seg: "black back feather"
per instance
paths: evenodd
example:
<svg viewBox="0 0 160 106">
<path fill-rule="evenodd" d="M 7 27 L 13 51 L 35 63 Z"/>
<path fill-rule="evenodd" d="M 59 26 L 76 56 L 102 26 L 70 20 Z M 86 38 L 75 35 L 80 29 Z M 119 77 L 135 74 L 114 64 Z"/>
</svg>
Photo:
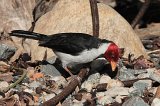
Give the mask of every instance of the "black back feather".
<svg viewBox="0 0 160 106">
<path fill-rule="evenodd" d="M 101 44 L 102 43 L 109 43 L 110 41 L 104 39 L 102 40 L 96 37 L 92 36 L 88 34 L 82 33 L 62 33 L 54 34 L 49 36 L 42 34 L 40 34 L 32 32 L 20 30 L 15 30 L 11 32 L 10 35 L 13 36 L 28 38 L 32 39 L 39 40 L 39 46 L 47 47 L 53 49 L 53 51 L 61 52 L 73 55 L 77 55 L 83 51 L 84 50 L 88 50 L 94 48 L 98 48 Z"/>
</svg>

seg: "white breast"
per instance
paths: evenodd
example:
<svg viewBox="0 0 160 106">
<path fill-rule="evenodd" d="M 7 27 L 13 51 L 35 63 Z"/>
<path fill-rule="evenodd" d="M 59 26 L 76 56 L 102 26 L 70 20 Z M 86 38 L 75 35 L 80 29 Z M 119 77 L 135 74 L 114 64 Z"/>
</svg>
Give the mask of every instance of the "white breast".
<svg viewBox="0 0 160 106">
<path fill-rule="evenodd" d="M 94 48 L 89 50 L 85 50 L 78 55 L 76 56 L 64 53 L 59 52 L 55 52 L 55 53 L 62 62 L 63 67 L 65 67 L 70 63 L 87 63 L 92 61 L 99 56 L 99 55 L 104 54 L 107 49 L 109 45 L 110 44 L 103 43 L 105 44 L 100 45 L 99 48 L 95 49 L 97 48 Z"/>
</svg>

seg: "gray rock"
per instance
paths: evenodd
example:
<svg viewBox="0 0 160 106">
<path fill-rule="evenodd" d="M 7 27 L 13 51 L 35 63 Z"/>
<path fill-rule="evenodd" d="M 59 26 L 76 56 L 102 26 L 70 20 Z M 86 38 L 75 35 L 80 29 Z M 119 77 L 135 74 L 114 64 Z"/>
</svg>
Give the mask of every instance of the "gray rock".
<svg viewBox="0 0 160 106">
<path fill-rule="evenodd" d="M 104 92 L 106 96 L 107 95 L 108 95 L 112 97 L 116 97 L 117 95 L 121 95 L 125 96 L 129 95 L 129 88 L 125 87 L 115 87 L 111 88 L 106 90 L 108 91 Z"/>
<path fill-rule="evenodd" d="M 137 78 L 134 76 L 134 72 L 129 69 L 125 69 L 123 66 L 119 71 L 119 75 L 118 78 L 122 81 L 131 80 Z"/>
<path fill-rule="evenodd" d="M 99 83 L 100 78 L 100 74 L 98 73 L 93 73 L 95 74 L 91 74 L 86 81 L 83 82 L 81 87 L 87 89 L 88 92 L 90 92 L 93 86 Z"/>
<path fill-rule="evenodd" d="M 152 84 L 152 81 L 150 80 L 140 80 L 136 82 L 132 85 L 135 87 L 140 90 L 146 90 L 144 89 L 148 88 L 146 89 L 151 88 Z"/>
<path fill-rule="evenodd" d="M 143 91 L 134 87 L 131 87 L 129 90 L 130 93 L 129 96 L 142 96 L 143 95 Z"/>
<path fill-rule="evenodd" d="M 156 81 L 160 83 L 160 75 L 155 72 L 154 72 L 150 74 L 149 78 L 151 78 L 151 79 Z"/>
<path fill-rule="evenodd" d="M 42 72 L 46 75 L 53 76 L 61 76 L 61 74 L 53 65 L 49 64 L 45 65 L 41 65 L 41 70 L 40 68 L 41 72 Z"/>
<path fill-rule="evenodd" d="M 122 67 L 119 72 L 121 74 L 117 77 L 121 78 L 119 79 L 125 81 L 126 80 L 130 80 L 135 79 L 137 75 L 144 74 L 148 72 L 148 70 L 146 69 L 134 70 L 136 69 L 127 69 L 123 67 Z"/>
<path fill-rule="evenodd" d="M 98 105 L 102 105 L 103 106 L 114 102 L 114 99 L 111 97 L 107 95 L 103 96 L 102 98 L 98 99 L 97 98 L 97 103 Z"/>
<path fill-rule="evenodd" d="M 33 89 L 35 89 L 40 86 L 41 86 L 41 83 L 36 81 L 33 81 L 33 82 L 29 84 L 29 87 Z"/>
<path fill-rule="evenodd" d="M 137 96 L 136 97 L 132 97 L 123 103 L 122 106 L 150 106 L 146 103 L 145 103 L 143 99 Z"/>
<path fill-rule="evenodd" d="M 151 106 L 160 106 L 160 99 L 158 98 L 154 98 L 154 100 L 152 102 Z"/>
<path fill-rule="evenodd" d="M 98 83 L 100 79 L 100 74 L 98 73 L 93 73 L 95 74 L 91 74 L 88 78 L 87 81 L 93 83 Z"/>
<path fill-rule="evenodd" d="M 140 80 L 136 82 L 133 84 L 133 88 L 136 89 L 132 91 L 131 94 L 132 95 L 142 96 L 143 95 L 143 91 L 146 89 L 147 89 L 151 88 L 152 84 L 152 81 L 150 80 Z"/>
<path fill-rule="evenodd" d="M 4 44 L 0 44 L 0 60 L 10 59 L 14 54 L 15 53 L 17 49 L 15 47 Z"/>
</svg>

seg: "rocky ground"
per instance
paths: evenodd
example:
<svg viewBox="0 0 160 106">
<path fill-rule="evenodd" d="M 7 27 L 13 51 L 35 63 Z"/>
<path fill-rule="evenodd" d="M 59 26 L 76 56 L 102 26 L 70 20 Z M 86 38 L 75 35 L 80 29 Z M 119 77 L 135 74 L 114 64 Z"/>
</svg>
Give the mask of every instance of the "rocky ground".
<svg viewBox="0 0 160 106">
<path fill-rule="evenodd" d="M 131 58 L 133 54 L 129 54 L 128 58 L 121 57 L 116 72 L 112 72 L 109 65 L 102 59 L 97 59 L 91 63 L 91 68 L 87 74 L 89 74 L 82 79 L 82 84 L 66 96 L 64 98 L 62 95 L 63 100 L 58 101 L 59 105 L 70 106 L 93 105 L 102 106 L 100 105 L 113 106 L 126 106 L 135 104 L 139 104 L 141 106 L 148 106 L 152 104 L 152 106 L 158 106 L 157 103 L 160 103 L 159 95 L 160 89 L 159 85 L 160 81 L 160 50 L 154 50 L 153 47 L 156 49 L 159 48 L 159 42 L 155 42 L 155 40 L 160 41 L 160 37 L 154 37 L 156 38 L 144 39 L 143 38 L 144 46 L 152 51 L 149 52 L 150 59 L 146 59 L 142 56 L 136 59 Z M 31 58 L 27 54 L 23 54 L 14 62 L 5 61 L 16 51 L 16 48 L 7 45 L 1 44 L 0 49 L 0 56 L 3 61 L 0 61 L 0 87 L 1 85 L 0 92 L 0 104 L 10 106 L 11 104 L 20 105 L 39 105 L 44 102 L 54 97 L 56 100 L 56 96 L 61 92 L 68 93 L 66 89 L 74 89 L 71 82 L 78 80 L 76 79 L 68 79 L 67 73 L 60 73 L 62 69 L 58 68 L 58 62 L 54 65 L 56 57 L 52 57 L 46 61 L 28 62 Z M 80 70 L 79 67 L 76 67 L 77 70 Z M 71 86 L 70 88 L 67 86 Z"/>
<path fill-rule="evenodd" d="M 146 25 L 146 27 L 144 28 L 136 27 L 134 30 L 138 36 L 139 36 L 148 56 L 148 58 L 142 55 L 135 58 L 133 53 L 128 54 L 128 57 L 124 56 L 125 48 L 121 48 L 120 53 L 121 56 L 117 68 L 115 72 L 111 71 L 111 68 L 107 61 L 101 58 L 94 60 L 90 65 L 90 69 L 87 68 L 81 69 L 81 65 L 74 66 L 72 63 L 70 66 L 72 73 L 76 75 L 74 77 L 70 77 L 68 73 L 64 71 L 59 60 L 55 56 L 48 58 L 44 57 L 42 61 L 31 61 L 32 57 L 29 53 L 22 53 L 13 61 L 10 60 L 17 51 L 17 48 L 13 45 L 9 43 L 3 43 L 12 41 L 11 39 L 5 31 L 1 33 L 0 40 L 1 41 L 0 46 L 0 106 L 26 106 L 39 105 L 48 106 L 52 105 L 63 106 L 160 106 L 160 32 L 158 31 L 160 27 L 160 22 L 152 23 L 154 22 L 147 23 L 144 21 L 143 27 Z"/>
</svg>

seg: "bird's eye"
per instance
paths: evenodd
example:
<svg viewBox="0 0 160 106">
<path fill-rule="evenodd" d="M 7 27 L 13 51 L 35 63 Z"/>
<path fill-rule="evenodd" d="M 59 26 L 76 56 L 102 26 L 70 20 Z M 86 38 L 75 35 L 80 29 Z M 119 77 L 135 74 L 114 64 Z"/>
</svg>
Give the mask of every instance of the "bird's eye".
<svg viewBox="0 0 160 106">
<path fill-rule="evenodd" d="M 113 55 L 109 56 L 112 58 L 115 58 L 115 56 Z"/>
<path fill-rule="evenodd" d="M 110 58 L 114 58 L 115 56 L 113 52 L 111 52 L 108 54 Z"/>
</svg>

